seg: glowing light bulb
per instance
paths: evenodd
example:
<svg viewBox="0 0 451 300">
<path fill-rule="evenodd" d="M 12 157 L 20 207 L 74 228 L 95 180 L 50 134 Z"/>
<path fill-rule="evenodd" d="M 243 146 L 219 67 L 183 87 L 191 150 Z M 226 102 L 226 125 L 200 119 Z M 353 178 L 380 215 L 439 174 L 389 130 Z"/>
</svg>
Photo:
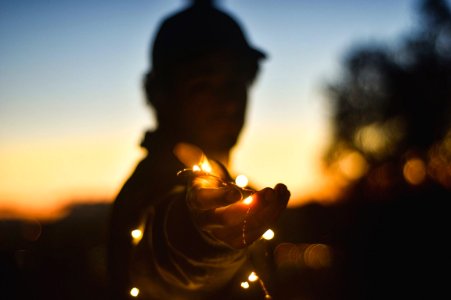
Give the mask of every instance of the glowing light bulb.
<svg viewBox="0 0 451 300">
<path fill-rule="evenodd" d="M 248 289 L 249 288 L 249 284 L 246 280 L 245 282 L 241 282 L 241 287 L 244 289 Z"/>
<path fill-rule="evenodd" d="M 137 245 L 140 241 L 142 239 L 143 233 L 141 229 L 135 229 L 131 231 L 131 235 L 133 240 L 132 241 L 134 245 Z"/>
<path fill-rule="evenodd" d="M 266 240 L 270 240 L 274 238 L 275 234 L 273 230 L 269 229 L 262 235 L 262 238 Z"/>
<path fill-rule="evenodd" d="M 130 294 L 132 297 L 136 297 L 138 296 L 140 291 L 139 290 L 138 288 L 134 287 L 130 290 Z"/>
<path fill-rule="evenodd" d="M 136 229 L 131 231 L 131 235 L 134 239 L 138 239 L 142 237 L 142 231 L 140 229 Z"/>
<path fill-rule="evenodd" d="M 201 171 L 201 169 L 198 165 L 194 165 L 192 169 L 195 173 L 196 172 Z"/>
<path fill-rule="evenodd" d="M 247 205 L 250 205 L 253 201 L 253 200 L 252 196 L 249 196 L 243 200 L 243 203 Z"/>
<path fill-rule="evenodd" d="M 246 187 L 248 183 L 248 180 L 246 176 L 244 175 L 238 175 L 235 180 L 236 185 L 242 188 Z"/>
<path fill-rule="evenodd" d="M 250 272 L 252 273 L 248 276 L 248 280 L 251 282 L 256 282 L 254 281 L 258 280 L 258 277 L 255 272 Z"/>
<path fill-rule="evenodd" d="M 209 160 L 206 160 L 202 162 L 201 167 L 202 171 L 203 171 L 207 173 L 211 173 L 212 171 L 212 169 L 208 161 Z"/>
</svg>

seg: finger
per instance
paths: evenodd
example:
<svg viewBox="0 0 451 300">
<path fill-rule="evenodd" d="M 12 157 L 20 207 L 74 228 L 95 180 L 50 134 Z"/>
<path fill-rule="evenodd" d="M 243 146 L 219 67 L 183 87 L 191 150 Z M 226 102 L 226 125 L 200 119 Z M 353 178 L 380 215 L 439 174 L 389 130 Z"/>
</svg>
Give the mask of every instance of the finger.
<svg viewBox="0 0 451 300">
<path fill-rule="evenodd" d="M 259 205 L 265 207 L 279 207 L 283 209 L 287 206 L 289 199 L 291 194 L 287 188 L 284 184 L 277 184 L 274 189 L 266 188 L 260 191 L 257 195 L 260 200 L 262 201 L 258 201 Z"/>
<path fill-rule="evenodd" d="M 275 190 L 279 201 L 286 206 L 287 205 L 290 198 L 291 194 L 286 185 L 280 183 L 276 185 L 274 189 Z"/>
<path fill-rule="evenodd" d="M 224 188 L 227 186 L 225 182 L 218 177 L 210 174 L 203 174 L 201 175 L 195 175 L 195 176 L 192 182 L 192 187 L 194 190 L 199 189 L 209 189 Z"/>
<path fill-rule="evenodd" d="M 249 204 L 245 204 L 244 200 L 228 206 L 205 211 L 198 218 L 200 227 L 212 233 L 217 238 L 235 248 L 242 248 L 252 243 L 261 237 L 266 230 L 271 227 L 286 207 L 290 193 L 284 184 L 276 185 L 274 189 L 266 188 L 252 195 L 253 201 Z"/>
<path fill-rule="evenodd" d="M 267 188 L 257 193 L 253 194 L 251 202 L 239 201 L 230 205 L 218 207 L 203 216 L 202 224 L 205 226 L 222 227 L 229 227 L 244 223 L 245 219 L 249 218 L 254 228 L 261 226 L 266 226 L 277 218 L 286 206 L 286 201 L 282 200 L 280 203 L 272 199 L 277 199 L 277 194 L 275 190 Z M 203 207 L 207 207 L 204 201 Z"/>
<path fill-rule="evenodd" d="M 289 191 L 287 189 L 284 185 L 278 185 L 274 189 L 266 188 L 260 191 L 254 195 L 254 201 L 248 217 L 248 221 L 247 221 L 249 228 L 256 229 L 260 227 L 266 227 L 271 225 L 275 222 L 287 205 L 290 195 Z"/>
<path fill-rule="evenodd" d="M 192 190 L 188 199 L 190 207 L 199 210 L 209 210 L 230 205 L 231 204 L 240 200 L 242 196 L 239 190 L 235 188 L 231 187 L 227 187 L 223 188 L 198 188 Z"/>
<path fill-rule="evenodd" d="M 235 226 L 241 226 L 246 218 L 250 210 L 249 206 L 241 202 L 237 202 L 228 206 L 218 208 L 210 210 L 203 211 L 199 213 L 196 217 L 198 225 L 200 225 L 202 229 L 206 229 L 210 230 L 216 228 L 222 228 L 228 230 Z"/>
<path fill-rule="evenodd" d="M 238 214 L 235 219 L 240 219 L 244 211 L 255 219 L 254 223 L 259 223 L 266 224 L 276 219 L 286 207 L 290 194 L 285 185 L 281 185 L 274 189 L 266 188 L 250 196 L 250 202 L 246 199 L 229 206 L 221 210 L 217 208 L 216 213 L 218 216 L 222 215 L 222 219 L 226 221 L 222 224 L 226 225 L 229 220 L 233 219 L 234 214 Z"/>
</svg>

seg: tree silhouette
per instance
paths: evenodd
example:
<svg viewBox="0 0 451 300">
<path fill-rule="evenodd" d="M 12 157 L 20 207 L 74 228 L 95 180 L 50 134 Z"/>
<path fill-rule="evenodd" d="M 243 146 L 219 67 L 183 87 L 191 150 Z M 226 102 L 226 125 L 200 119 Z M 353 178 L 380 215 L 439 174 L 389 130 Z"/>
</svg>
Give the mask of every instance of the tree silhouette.
<svg viewBox="0 0 451 300">
<path fill-rule="evenodd" d="M 399 47 L 389 47 L 372 44 L 352 48 L 346 58 L 342 80 L 329 85 L 328 90 L 333 111 L 332 120 L 334 127 L 334 139 L 327 154 L 326 160 L 332 166 L 345 157 L 347 153 L 356 153 L 365 165 L 365 170 L 370 171 L 387 162 L 405 160 L 413 154 L 424 161 L 430 175 L 446 186 L 451 187 L 451 40 L 451 11 L 445 0 L 422 0 L 418 5 L 420 20 L 418 29 L 402 40 Z M 361 170 L 353 179 L 363 175 Z"/>
</svg>

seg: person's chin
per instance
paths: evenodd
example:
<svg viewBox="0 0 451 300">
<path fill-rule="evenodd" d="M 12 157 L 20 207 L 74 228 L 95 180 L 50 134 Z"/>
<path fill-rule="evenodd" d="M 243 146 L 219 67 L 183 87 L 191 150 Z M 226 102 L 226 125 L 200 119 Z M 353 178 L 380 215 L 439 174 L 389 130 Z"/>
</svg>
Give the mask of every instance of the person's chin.
<svg viewBox="0 0 451 300">
<path fill-rule="evenodd" d="M 226 150 L 229 150 L 237 143 L 238 139 L 238 135 L 234 134 L 225 134 L 218 138 L 216 143 L 221 146 L 219 147 Z"/>
</svg>

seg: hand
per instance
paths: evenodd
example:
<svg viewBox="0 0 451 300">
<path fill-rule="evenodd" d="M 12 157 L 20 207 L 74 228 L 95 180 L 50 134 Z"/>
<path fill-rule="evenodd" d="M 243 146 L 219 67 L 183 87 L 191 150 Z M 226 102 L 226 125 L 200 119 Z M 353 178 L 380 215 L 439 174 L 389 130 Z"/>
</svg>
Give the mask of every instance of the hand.
<svg viewBox="0 0 451 300">
<path fill-rule="evenodd" d="M 290 193 L 284 184 L 278 184 L 273 188 L 265 188 L 252 194 L 252 203 L 246 204 L 243 200 L 242 194 L 238 188 L 232 185 L 223 186 L 214 184 L 215 177 L 207 175 L 194 178 L 188 197 L 188 205 L 191 209 L 194 220 L 201 230 L 207 233 L 217 240 L 237 249 L 243 248 L 251 244 L 256 240 L 260 238 L 265 231 L 277 220 L 281 213 L 286 208 L 290 195 Z"/>
<path fill-rule="evenodd" d="M 189 168 L 195 165 L 200 167 L 206 162 L 209 167 L 207 172 L 180 172 L 181 176 L 187 175 L 189 189 L 187 199 L 187 205 L 190 210 L 192 218 L 200 230 L 217 240 L 237 249 L 243 248 L 251 244 L 261 236 L 275 222 L 286 207 L 291 194 L 284 184 L 278 184 L 273 188 L 265 188 L 252 194 L 252 203 L 248 204 L 244 202 L 242 190 L 232 184 L 225 184 L 232 180 L 226 168 L 220 163 L 216 161 L 209 161 L 201 149 L 191 144 L 181 143 L 174 148 L 174 155 Z"/>
</svg>

